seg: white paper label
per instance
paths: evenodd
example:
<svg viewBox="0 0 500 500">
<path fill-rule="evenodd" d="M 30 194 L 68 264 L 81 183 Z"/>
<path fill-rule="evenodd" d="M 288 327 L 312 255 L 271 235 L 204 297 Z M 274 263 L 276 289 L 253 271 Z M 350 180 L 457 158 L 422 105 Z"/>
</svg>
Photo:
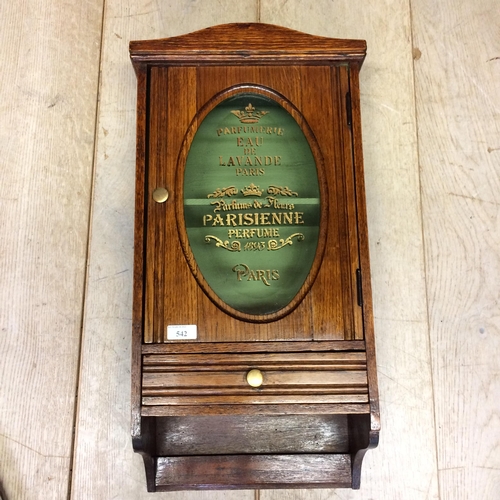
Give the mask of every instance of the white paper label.
<svg viewBox="0 0 500 500">
<path fill-rule="evenodd" d="M 167 340 L 192 340 L 197 339 L 197 325 L 167 325 Z"/>
</svg>

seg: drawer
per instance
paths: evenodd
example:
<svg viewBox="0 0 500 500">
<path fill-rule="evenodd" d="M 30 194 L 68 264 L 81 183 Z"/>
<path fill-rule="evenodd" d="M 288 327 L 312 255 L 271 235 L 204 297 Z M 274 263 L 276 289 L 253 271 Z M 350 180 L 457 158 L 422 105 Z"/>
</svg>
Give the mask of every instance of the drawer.
<svg viewBox="0 0 500 500">
<path fill-rule="evenodd" d="M 287 352 L 283 353 L 266 353 L 162 354 L 147 354 L 143 356 L 142 399 L 143 407 L 159 406 L 168 407 L 202 407 L 205 414 L 209 406 L 214 413 L 223 406 L 254 405 L 364 405 L 368 403 L 368 390 L 365 352 Z M 257 374 L 257 384 L 251 380 L 253 374 Z"/>
</svg>

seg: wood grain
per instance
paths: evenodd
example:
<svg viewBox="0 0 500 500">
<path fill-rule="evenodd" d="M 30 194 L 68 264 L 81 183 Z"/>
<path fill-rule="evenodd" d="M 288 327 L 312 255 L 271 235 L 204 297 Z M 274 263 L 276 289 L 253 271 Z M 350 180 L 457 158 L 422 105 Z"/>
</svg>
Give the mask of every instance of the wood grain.
<svg viewBox="0 0 500 500">
<path fill-rule="evenodd" d="M 382 1 L 375 4 L 347 1 L 332 2 L 320 0 L 306 5 L 298 0 L 262 0 L 261 5 L 261 20 L 320 35 L 363 39 L 367 40 L 367 56 L 360 73 L 362 129 L 374 312 L 382 428 L 379 447 L 367 453 L 364 460 L 360 491 L 286 492 L 261 491 L 261 499 L 274 499 L 379 498 L 402 498 L 409 499 L 436 498 L 438 494 L 430 362 L 417 153 L 416 118 L 414 104 L 410 6 L 406 3 Z"/>
<path fill-rule="evenodd" d="M 255 415 L 260 416 L 315 415 L 365 415 L 370 413 L 370 404 L 359 402 L 352 403 L 347 402 L 329 403 L 321 402 L 317 404 L 306 403 L 298 404 L 275 404 L 257 405 L 253 404 L 247 405 L 242 404 L 236 405 L 218 405 L 220 406 L 207 405 L 202 409 L 198 407 L 196 416 L 219 416 L 223 415 L 242 416 Z M 173 405 L 169 406 L 165 405 L 159 405 L 157 406 L 144 406 L 142 409 L 142 415 L 146 417 L 167 417 L 176 416 L 193 417 L 193 410 L 192 406 Z"/>
<path fill-rule="evenodd" d="M 270 353 L 260 354 L 148 355 L 143 360 L 142 395 L 142 404 L 146 406 L 158 405 L 175 406 L 191 406 L 193 414 L 206 414 L 209 403 L 211 413 L 217 413 L 220 408 L 229 404 L 246 405 L 254 405 L 360 403 L 364 407 L 367 402 L 367 388 L 366 355 L 362 352 L 357 353 Z M 263 372 L 264 382 L 258 390 L 249 386 L 246 379 L 247 371 L 257 366 Z M 265 409 L 256 407 L 253 413 L 263 414 Z"/>
<path fill-rule="evenodd" d="M 497 498 L 500 484 L 500 411 L 499 407 L 500 387 L 498 356 L 500 345 L 499 285 L 500 265 L 499 211 L 500 203 L 500 37 L 500 13 L 497 1 L 483 0 L 455 5 L 450 2 L 437 3 L 419 0 L 413 3 L 414 50 L 420 162 L 422 174 L 422 196 L 426 258 L 436 414 L 440 495 L 442 499 Z"/>
<path fill-rule="evenodd" d="M 66 498 L 70 476 L 75 397 L 76 392 L 88 230 L 102 11 L 102 0 L 90 0 L 81 4 L 54 0 L 40 0 L 35 5 L 31 2 L 2 2 L 0 9 L 0 59 L 2 63 L 0 82 L 0 176 L 0 305 L 0 490 L 6 499 Z"/>
<path fill-rule="evenodd" d="M 222 456 L 214 458 L 210 461 L 205 457 L 201 456 L 185 457 L 159 457 L 158 462 L 157 482 L 160 490 L 168 491 L 186 487 L 190 489 L 207 487 L 206 485 L 217 483 L 224 489 L 239 487 L 246 489 L 257 488 L 271 484 L 275 488 L 291 488 L 297 483 L 297 478 L 304 474 L 308 479 L 309 487 L 323 487 L 326 483 L 331 487 L 349 487 L 351 477 L 351 465 L 350 454 L 310 454 L 308 455 L 255 455 L 250 457 L 243 455 Z"/>
<path fill-rule="evenodd" d="M 150 61 L 156 63 L 163 63 L 167 60 L 181 64 L 189 64 L 198 63 L 201 57 L 205 64 L 215 64 L 226 63 L 246 66 L 258 60 L 260 64 L 275 66 L 276 57 L 288 62 L 307 59 L 311 65 L 326 58 L 333 61 L 363 62 L 366 46 L 364 40 L 348 40 L 320 38 L 304 33 L 295 32 L 292 37 L 290 31 L 280 26 L 272 26 L 275 34 L 272 38 L 264 38 L 267 43 L 263 44 L 262 29 L 258 24 L 246 24 L 240 23 L 236 25 L 211 27 L 209 31 L 199 31 L 177 38 L 148 41 L 134 41 L 131 46 L 133 62 L 140 63 Z M 201 50 L 199 43 L 200 36 L 208 41 Z M 260 18 L 258 23 L 265 22 Z"/>
<path fill-rule="evenodd" d="M 246 2 L 236 10 L 229 8 L 231 1 L 181 2 L 153 5 L 145 0 L 130 5 L 125 2 L 106 3 L 104 26 L 97 151 L 90 254 L 79 398 L 79 407 L 72 494 L 72 499 L 107 498 L 134 499 L 149 498 L 141 457 L 133 453 L 130 436 L 130 399 L 131 331 L 135 163 L 135 118 L 137 81 L 128 56 L 128 44 L 131 39 L 158 38 L 181 33 L 213 24 L 242 20 L 255 21 L 256 7 L 255 2 Z M 192 494 L 180 493 L 166 495 L 158 494 L 154 498 L 216 500 L 221 494 L 205 492 Z M 251 500 L 253 492 L 224 493 L 224 499 Z"/>
<path fill-rule="evenodd" d="M 366 252 L 366 246 L 358 247 L 356 225 L 357 216 L 354 183 L 352 141 L 349 131 L 344 138 L 343 128 L 348 128 L 346 116 L 346 94 L 349 90 L 349 77 L 346 68 L 323 65 L 313 66 L 294 66 L 286 59 L 286 65 L 277 68 L 258 65 L 235 66 L 222 69 L 205 65 L 204 58 L 197 67 L 151 68 L 149 89 L 152 111 L 150 121 L 150 160 L 148 193 L 165 181 L 174 194 L 174 200 L 161 205 L 148 203 L 148 237 L 146 241 L 146 309 L 145 342 L 164 342 L 165 324 L 198 324 L 198 342 L 230 341 L 287 340 L 362 338 L 361 311 L 357 304 L 356 285 L 356 270 L 359 264 L 358 248 Z M 198 124 L 208 111 L 205 105 L 215 95 L 241 82 L 269 87 L 282 95 L 299 106 L 304 116 L 297 115 L 296 120 L 307 122 L 312 129 L 304 128 L 311 138 L 312 147 L 322 153 L 319 165 L 322 199 L 328 199 L 329 216 L 322 215 L 322 236 L 313 268 L 317 271 L 321 261 L 317 281 L 313 271 L 308 278 L 312 290 L 294 311 L 293 301 L 287 307 L 293 312 L 275 322 L 259 325 L 235 320 L 232 316 L 222 313 L 214 304 L 228 308 L 207 285 L 196 265 L 184 229 L 179 231 L 184 254 L 180 252 L 175 226 L 184 227 L 183 221 L 174 217 L 173 208 L 176 204 L 176 215 L 183 212 L 183 159 L 187 154 L 188 140 L 180 149 L 181 133 L 171 140 L 171 150 L 167 155 L 165 147 L 166 116 L 184 130 L 191 119 L 193 124 L 186 136 L 193 137 Z M 141 54 L 141 65 L 137 65 L 138 42 L 131 45 L 131 54 L 138 70 L 145 71 L 142 65 L 158 59 L 154 51 L 156 41 L 140 42 L 142 52 L 148 46 L 152 46 L 152 55 Z M 262 38 L 270 39 L 283 31 L 270 26 L 259 27 Z M 167 99 L 168 91 L 179 87 L 196 93 L 196 101 L 184 89 L 177 100 Z M 176 39 L 174 61 L 180 64 L 181 47 L 190 45 L 181 37 Z M 329 133 L 334 114 L 339 120 L 339 126 L 332 143 Z M 259 58 L 265 59 L 262 49 L 255 40 L 249 47 Z M 179 281 L 186 284 L 185 294 L 175 294 Z M 333 86 L 332 92 L 321 94 L 321 90 Z M 278 317 L 286 312 L 286 308 L 274 314 Z M 190 263 L 193 276 L 189 273 L 186 260 Z M 319 149 L 312 142 L 314 138 L 319 142 Z M 201 113 L 193 119 L 195 108 Z M 169 179 L 161 180 L 167 170 Z M 282 53 L 276 55 L 281 64 Z M 319 94 L 322 99 L 311 99 Z M 141 180 L 144 173 L 137 171 Z M 327 246 L 322 260 L 322 249 Z M 135 251 L 140 252 L 139 241 Z M 304 61 L 297 56 L 299 65 Z M 299 293 L 294 301 L 301 300 Z M 212 30 L 205 31 L 213 37 Z M 178 178 L 173 182 L 175 171 Z"/>
<path fill-rule="evenodd" d="M 181 417 L 159 418 L 156 426 L 157 442 L 163 446 L 156 451 L 162 456 L 211 455 L 234 454 L 266 454 L 275 453 L 282 454 L 293 453 L 299 450 L 305 453 L 347 453 L 348 449 L 347 419 L 346 415 L 296 415 L 268 416 L 262 417 L 253 415 L 234 418 L 233 416 Z M 210 428 L 210 433 L 205 432 L 205 428 Z"/>
<path fill-rule="evenodd" d="M 168 354 L 174 352 L 178 354 L 209 353 L 241 353 L 245 352 L 249 353 L 264 352 L 300 352 L 315 351 L 319 352 L 328 351 L 336 352 L 351 351 L 365 351 L 365 343 L 362 341 L 323 341 L 319 342 L 297 341 L 288 342 L 282 341 L 283 342 L 249 343 L 243 343 L 239 342 L 229 343 L 179 343 L 175 344 L 171 343 L 161 344 L 143 344 L 141 352 L 144 354 Z"/>
</svg>

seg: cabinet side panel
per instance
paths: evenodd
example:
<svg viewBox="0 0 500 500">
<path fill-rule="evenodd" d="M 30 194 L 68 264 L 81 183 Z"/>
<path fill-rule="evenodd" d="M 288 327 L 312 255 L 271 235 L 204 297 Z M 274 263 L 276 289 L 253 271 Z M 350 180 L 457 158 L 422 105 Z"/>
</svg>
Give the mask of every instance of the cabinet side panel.
<svg viewBox="0 0 500 500">
<path fill-rule="evenodd" d="M 131 375 L 131 430 L 133 438 L 139 438 L 141 434 L 140 410 L 141 404 L 141 350 L 145 328 L 144 289 L 143 277 L 144 273 L 144 254 L 142 250 L 144 245 L 145 211 L 145 197 L 144 193 L 147 158 L 147 134 L 146 130 L 147 116 L 147 73 L 144 68 L 137 76 L 137 98 L 136 169 L 135 212 L 134 235 L 134 245 L 136 249 L 134 256 L 133 301 L 132 322 L 132 343 L 131 348 L 132 352 Z"/>
<path fill-rule="evenodd" d="M 369 391 L 372 419 L 372 431 L 378 432 L 380 425 L 378 387 L 375 350 L 372 296 L 370 275 L 369 271 L 370 267 L 368 234 L 363 161 L 361 139 L 361 125 L 359 79 L 359 68 L 354 68 L 351 72 L 350 87 L 353 106 L 353 135 L 355 171 L 356 195 L 358 215 L 358 223 L 360 250 L 360 263 L 361 269 L 366 271 L 362 274 L 363 304 L 363 320 L 366 348 Z"/>
</svg>

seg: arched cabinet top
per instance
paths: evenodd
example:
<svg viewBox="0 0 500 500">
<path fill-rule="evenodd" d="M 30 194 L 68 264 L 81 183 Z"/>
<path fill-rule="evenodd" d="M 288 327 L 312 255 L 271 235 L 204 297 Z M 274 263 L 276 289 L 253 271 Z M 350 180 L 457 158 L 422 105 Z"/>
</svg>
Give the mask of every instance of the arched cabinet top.
<svg viewBox="0 0 500 500">
<path fill-rule="evenodd" d="M 265 23 L 233 23 L 211 27 L 191 33 L 165 39 L 133 41 L 130 44 L 130 56 L 137 72 L 142 65 L 189 64 L 206 65 L 228 63 L 239 65 L 258 64 L 317 64 L 354 63 L 360 66 L 366 55 L 366 42 L 362 40 L 329 38 L 302 33 L 291 29 Z"/>
</svg>

